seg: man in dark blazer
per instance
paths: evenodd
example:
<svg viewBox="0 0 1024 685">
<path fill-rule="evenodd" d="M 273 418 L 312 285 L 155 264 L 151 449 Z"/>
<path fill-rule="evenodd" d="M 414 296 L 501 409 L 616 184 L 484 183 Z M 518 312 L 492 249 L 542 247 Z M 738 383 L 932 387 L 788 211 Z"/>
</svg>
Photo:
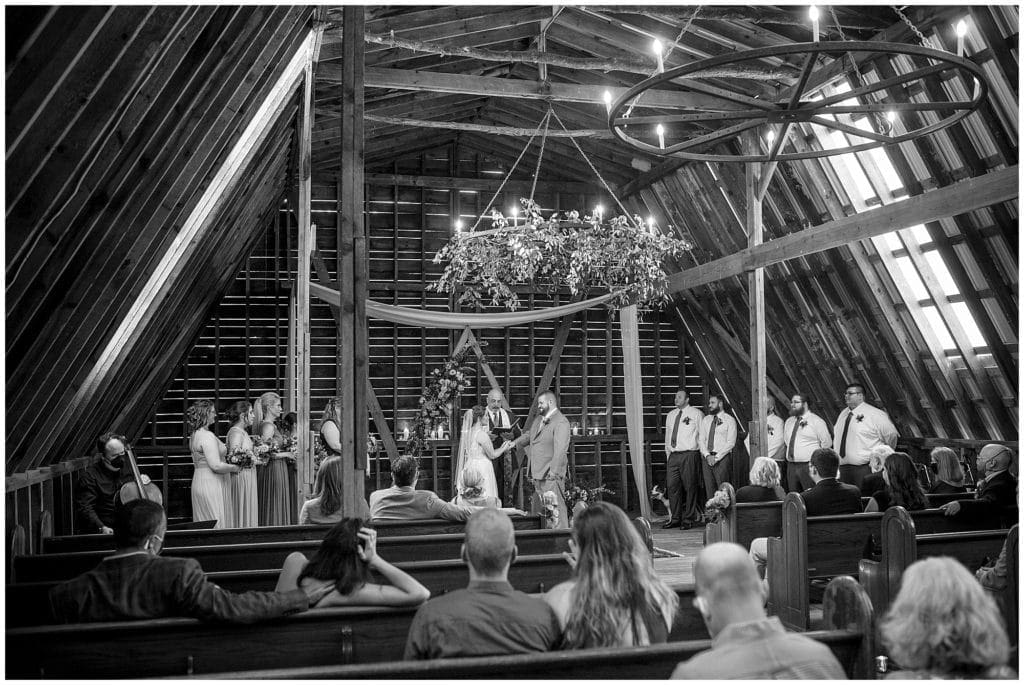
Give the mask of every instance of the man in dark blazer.
<svg viewBox="0 0 1024 685">
<path fill-rule="evenodd" d="M 837 481 L 840 459 L 832 448 L 819 448 L 812 453 L 808 471 L 815 485 L 801 493 L 806 509 L 808 517 L 857 513 L 862 512 L 860 489 L 853 485 Z"/>
<path fill-rule="evenodd" d="M 136 500 L 118 509 L 114 524 L 116 552 L 103 560 L 95 569 L 54 587 L 50 593 L 51 611 L 57 622 L 73 623 L 136 620 L 170 617 L 191 617 L 203 620 L 237 623 L 250 623 L 305 610 L 322 599 L 334 585 L 312 591 L 231 593 L 206 580 L 205 574 L 195 559 L 159 556 L 166 527 L 166 515 L 159 504 L 146 500 Z"/>
<path fill-rule="evenodd" d="M 949 502 L 941 507 L 947 516 L 959 516 L 975 522 L 982 527 L 995 527 L 1000 525 L 1000 519 L 1011 509 L 1017 505 L 1017 482 L 1009 471 L 1014 453 L 1005 445 L 987 444 L 980 450 L 976 459 L 977 472 L 985 475 L 977 484 L 975 498 Z"/>
<path fill-rule="evenodd" d="M 501 390 L 497 388 L 492 388 L 487 395 L 487 411 L 488 429 L 494 450 L 498 449 L 508 440 L 514 440 L 522 434 L 518 419 L 509 411 L 503 408 L 503 395 Z M 498 491 L 498 496 L 506 505 L 510 504 L 505 498 L 505 463 L 506 455 L 490 460 L 494 469 Z M 514 456 L 509 455 L 507 458 L 514 464 Z"/>
</svg>

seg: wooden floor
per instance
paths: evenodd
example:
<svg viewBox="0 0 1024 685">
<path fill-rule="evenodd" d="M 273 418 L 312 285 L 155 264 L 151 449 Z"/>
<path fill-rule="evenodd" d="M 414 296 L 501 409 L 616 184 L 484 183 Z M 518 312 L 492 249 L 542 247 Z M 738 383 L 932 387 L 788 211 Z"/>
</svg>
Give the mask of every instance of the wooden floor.
<svg viewBox="0 0 1024 685">
<path fill-rule="evenodd" d="M 654 559 L 654 564 L 659 576 L 672 586 L 681 585 L 689 585 L 694 582 L 693 569 L 693 562 L 703 546 L 704 527 L 700 527 L 687 530 L 676 528 L 666 530 L 661 528 L 666 519 L 662 518 L 652 522 L 655 548 L 683 555 L 679 557 L 658 557 Z"/>
</svg>

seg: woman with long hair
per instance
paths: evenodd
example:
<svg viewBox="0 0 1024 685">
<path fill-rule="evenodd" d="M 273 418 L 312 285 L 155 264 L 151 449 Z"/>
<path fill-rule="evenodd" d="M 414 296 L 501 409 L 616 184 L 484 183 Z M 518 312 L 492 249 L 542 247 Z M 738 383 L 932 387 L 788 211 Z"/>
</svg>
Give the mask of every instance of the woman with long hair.
<svg viewBox="0 0 1024 685">
<path fill-rule="evenodd" d="M 767 457 L 757 457 L 754 462 L 749 473 L 750 484 L 739 488 L 736 492 L 736 503 L 780 501 L 784 498 L 785 494 L 781 486 L 781 473 L 775 460 Z"/>
<path fill-rule="evenodd" d="M 494 449 L 489 433 L 486 408 L 480 404 L 465 412 L 459 446 L 459 451 L 456 464 L 456 488 L 461 490 L 464 485 L 463 480 L 466 469 L 472 467 L 477 469 L 482 477 L 481 495 L 498 499 L 498 490 L 492 460 L 500 457 L 515 446 L 514 441 L 506 441 L 499 449 Z"/>
<path fill-rule="evenodd" d="M 292 553 L 285 560 L 276 588 L 279 593 L 297 589 L 318 590 L 330 585 L 334 588 L 315 606 L 319 607 L 360 605 L 365 606 L 414 606 L 424 603 L 431 593 L 415 579 L 381 558 L 376 551 L 377 532 L 364 526 L 364 520 L 357 518 L 345 518 L 335 525 L 327 534 L 311 560 L 298 552 Z M 371 570 L 381 574 L 388 583 L 383 585 L 371 582 Z"/>
<path fill-rule="evenodd" d="M 259 526 L 258 509 L 258 489 L 255 465 L 240 468 L 239 472 L 228 477 L 230 484 L 230 501 L 233 507 L 233 522 L 235 527 L 245 528 Z M 252 425 L 254 419 L 252 405 L 247 401 L 237 401 L 230 406 L 227 413 L 231 425 L 226 436 L 228 454 L 238 451 L 252 453 L 254 445 L 247 429 Z"/>
<path fill-rule="evenodd" d="M 290 461 L 288 453 L 280 451 L 285 440 L 275 422 L 283 414 L 281 397 L 275 392 L 265 392 L 254 403 L 254 434 L 266 445 L 270 446 L 270 450 L 266 455 L 269 459 L 266 465 L 258 467 L 259 517 L 259 526 L 294 525 L 298 509 L 296 491 L 290 485 Z"/>
<path fill-rule="evenodd" d="M 936 481 L 929 490 L 929 494 L 961 494 L 966 492 L 966 487 L 964 481 L 964 473 L 956 453 L 948 447 L 935 447 L 930 454 L 931 463 L 936 473 Z"/>
<path fill-rule="evenodd" d="M 342 452 L 340 431 L 342 400 L 336 397 L 328 400 L 326 404 L 320 421 L 319 436 L 320 442 L 325 452 L 330 455 L 340 456 Z"/>
<path fill-rule="evenodd" d="M 340 457 L 328 457 L 320 465 L 315 478 L 314 497 L 303 504 L 299 517 L 299 525 L 312 525 L 335 524 L 342 520 L 343 488 L 343 476 L 342 461 Z M 356 504 L 358 518 L 370 519 L 369 507 L 364 498 L 358 497 Z"/>
<path fill-rule="evenodd" d="M 887 676 L 894 679 L 996 679 L 1015 678 L 1013 671 L 1006 666 L 1010 653 L 1009 641 L 996 603 L 961 563 L 951 557 L 930 557 L 911 564 L 904 572 L 898 594 L 879 627 L 882 639 L 898 669 Z"/>
<path fill-rule="evenodd" d="M 226 451 L 226 447 L 209 428 L 216 420 L 216 411 L 212 402 L 207 400 L 199 400 L 190 405 L 186 413 L 186 423 L 190 436 L 189 445 L 194 467 L 194 472 L 191 485 L 191 499 L 194 521 L 216 520 L 215 528 L 229 527 L 230 520 L 227 511 L 231 504 L 225 501 L 225 478 L 238 471 L 238 467 L 223 461 Z"/>
<path fill-rule="evenodd" d="M 655 574 L 650 553 L 622 509 L 608 503 L 598 502 L 580 512 L 574 519 L 569 552 L 565 555 L 573 570 L 573 578 L 558 585 L 544 596 L 555 611 L 563 629 L 563 646 L 570 649 L 645 645 L 666 642 L 678 605 L 677 595 Z"/>
<path fill-rule="evenodd" d="M 892 506 L 901 506 L 910 511 L 927 509 L 927 499 L 921 487 L 914 464 L 907 454 L 900 452 L 894 452 L 885 459 L 882 472 L 885 484 L 885 489 L 874 493 L 865 508 L 865 512 L 873 512 L 884 511 Z"/>
</svg>

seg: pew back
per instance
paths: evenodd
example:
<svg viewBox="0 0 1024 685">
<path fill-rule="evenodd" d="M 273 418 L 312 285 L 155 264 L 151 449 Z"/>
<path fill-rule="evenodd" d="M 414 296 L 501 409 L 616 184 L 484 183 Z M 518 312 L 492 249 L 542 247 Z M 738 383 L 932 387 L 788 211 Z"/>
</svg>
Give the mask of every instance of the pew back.
<svg viewBox="0 0 1024 685">
<path fill-rule="evenodd" d="M 312 526 L 296 525 L 209 530 L 182 530 L 168 531 L 164 541 L 165 547 L 181 547 L 270 543 L 277 542 L 293 542 L 305 540 L 322 540 L 331 526 Z M 464 533 L 464 523 L 437 519 L 402 521 L 375 521 L 372 526 L 378 531 L 378 538 L 402 536 Z M 87 535 L 51 537 L 43 539 L 43 552 L 56 553 L 114 550 L 113 535 Z M 542 526 L 540 517 L 535 515 L 510 517 L 516 530 L 540 530 Z"/>
</svg>

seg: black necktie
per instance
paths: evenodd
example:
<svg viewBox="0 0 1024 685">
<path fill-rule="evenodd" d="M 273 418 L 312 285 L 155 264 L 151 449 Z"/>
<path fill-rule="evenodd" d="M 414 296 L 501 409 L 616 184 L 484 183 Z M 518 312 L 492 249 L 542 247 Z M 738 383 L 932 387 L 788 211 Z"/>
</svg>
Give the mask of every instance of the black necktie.
<svg viewBox="0 0 1024 685">
<path fill-rule="evenodd" d="M 800 420 L 798 416 L 795 419 L 793 431 L 790 438 L 788 449 L 787 460 L 792 462 L 795 461 L 795 457 L 794 452 L 796 436 L 799 429 Z"/>
<path fill-rule="evenodd" d="M 682 412 L 683 411 L 679 410 L 676 417 L 673 428 L 670 447 L 674 450 L 675 448 Z"/>
<path fill-rule="evenodd" d="M 712 415 L 710 425 L 708 444 L 707 448 L 709 453 L 714 451 L 714 445 L 715 431 L 717 419 L 714 415 Z"/>
<path fill-rule="evenodd" d="M 840 442 L 839 456 L 843 459 L 846 455 L 846 441 L 851 420 L 854 417 L 851 410 L 846 418 L 844 425 Z"/>
</svg>

